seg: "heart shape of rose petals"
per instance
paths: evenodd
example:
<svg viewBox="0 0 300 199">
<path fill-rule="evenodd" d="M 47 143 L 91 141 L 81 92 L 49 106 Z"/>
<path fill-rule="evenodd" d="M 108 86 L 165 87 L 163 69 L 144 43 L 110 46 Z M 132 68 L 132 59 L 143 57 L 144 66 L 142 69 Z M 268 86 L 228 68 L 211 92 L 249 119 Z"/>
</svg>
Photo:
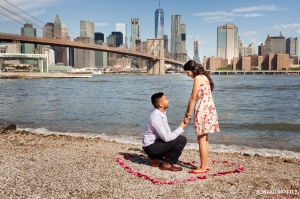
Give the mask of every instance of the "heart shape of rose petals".
<svg viewBox="0 0 300 199">
<path fill-rule="evenodd" d="M 187 179 L 181 180 L 173 180 L 169 181 L 165 180 L 157 180 L 148 176 L 147 174 L 143 174 L 139 172 L 135 171 L 124 163 L 123 159 L 119 156 L 116 160 L 117 163 L 129 173 L 137 177 L 142 178 L 143 178 L 150 181 L 154 184 L 157 185 L 176 184 L 181 183 L 190 182 L 198 180 L 203 180 L 210 176 L 222 176 L 235 173 L 239 173 L 244 171 L 244 166 L 233 162 L 225 161 L 213 160 L 210 162 L 215 163 L 220 163 L 233 165 L 238 167 L 237 169 L 223 172 L 220 172 L 212 174 L 200 175 L 196 176 L 192 176 Z M 146 156 L 142 154 L 138 155 L 133 155 L 127 154 L 123 156 L 123 158 L 128 160 L 129 159 L 141 157 L 146 157 Z M 196 163 L 196 161 L 186 162 L 179 161 L 178 164 L 185 165 L 191 165 Z"/>
</svg>

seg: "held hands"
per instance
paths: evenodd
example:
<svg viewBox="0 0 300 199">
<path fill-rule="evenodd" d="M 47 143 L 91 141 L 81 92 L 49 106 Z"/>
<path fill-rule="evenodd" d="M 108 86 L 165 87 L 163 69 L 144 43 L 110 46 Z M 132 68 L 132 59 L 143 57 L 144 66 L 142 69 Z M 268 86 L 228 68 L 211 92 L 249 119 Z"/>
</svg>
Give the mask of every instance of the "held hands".
<svg viewBox="0 0 300 199">
<path fill-rule="evenodd" d="M 185 118 L 189 119 L 188 120 L 189 122 L 192 118 L 192 115 L 187 113 L 185 113 Z"/>
<path fill-rule="evenodd" d="M 189 121 L 188 118 L 184 118 L 181 123 L 180 125 L 183 129 L 186 128 L 187 125 Z"/>
</svg>

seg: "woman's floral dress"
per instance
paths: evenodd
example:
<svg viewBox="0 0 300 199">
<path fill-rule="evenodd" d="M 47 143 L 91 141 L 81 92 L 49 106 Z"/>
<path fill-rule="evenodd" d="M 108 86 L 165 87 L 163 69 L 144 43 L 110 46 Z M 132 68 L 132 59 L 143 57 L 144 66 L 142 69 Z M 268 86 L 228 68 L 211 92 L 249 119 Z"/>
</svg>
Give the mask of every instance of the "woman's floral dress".
<svg viewBox="0 0 300 199">
<path fill-rule="evenodd" d="M 197 136 L 209 133 L 219 132 L 220 131 L 219 127 L 217 114 L 215 105 L 213 99 L 210 86 L 209 81 L 206 76 L 202 75 L 201 76 L 205 79 L 206 83 L 207 84 L 200 86 L 198 93 L 194 109 L 194 131 Z"/>
</svg>

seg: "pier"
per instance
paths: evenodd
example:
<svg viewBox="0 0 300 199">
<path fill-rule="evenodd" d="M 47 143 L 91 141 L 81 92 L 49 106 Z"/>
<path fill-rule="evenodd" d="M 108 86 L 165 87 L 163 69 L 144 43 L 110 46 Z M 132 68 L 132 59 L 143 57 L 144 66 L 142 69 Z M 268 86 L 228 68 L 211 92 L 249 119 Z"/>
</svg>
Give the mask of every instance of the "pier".
<svg viewBox="0 0 300 199">
<path fill-rule="evenodd" d="M 208 73 L 212 75 L 300 75 L 300 70 L 283 70 L 279 71 L 273 70 L 251 70 L 247 71 L 241 70 L 211 70 L 213 71 L 208 70 Z"/>
<path fill-rule="evenodd" d="M 0 72 L 0 79 L 11 79 L 9 78 L 16 79 L 30 79 L 49 78 L 88 78 L 92 77 L 92 73 L 87 74 L 73 73 L 48 73 L 30 72 Z"/>
</svg>

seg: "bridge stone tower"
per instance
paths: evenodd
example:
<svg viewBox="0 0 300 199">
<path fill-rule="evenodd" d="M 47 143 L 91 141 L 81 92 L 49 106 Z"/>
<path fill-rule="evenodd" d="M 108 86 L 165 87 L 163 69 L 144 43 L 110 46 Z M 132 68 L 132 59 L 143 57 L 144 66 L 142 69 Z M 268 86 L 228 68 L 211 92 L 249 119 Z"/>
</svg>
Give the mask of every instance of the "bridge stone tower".
<svg viewBox="0 0 300 199">
<path fill-rule="evenodd" d="M 164 50 L 164 40 L 162 39 L 148 39 L 147 42 L 147 52 L 150 53 L 155 56 L 160 57 L 157 59 L 153 59 L 149 60 L 149 64 L 147 68 L 147 74 L 157 75 L 164 74 L 165 74 L 165 69 Z"/>
</svg>

